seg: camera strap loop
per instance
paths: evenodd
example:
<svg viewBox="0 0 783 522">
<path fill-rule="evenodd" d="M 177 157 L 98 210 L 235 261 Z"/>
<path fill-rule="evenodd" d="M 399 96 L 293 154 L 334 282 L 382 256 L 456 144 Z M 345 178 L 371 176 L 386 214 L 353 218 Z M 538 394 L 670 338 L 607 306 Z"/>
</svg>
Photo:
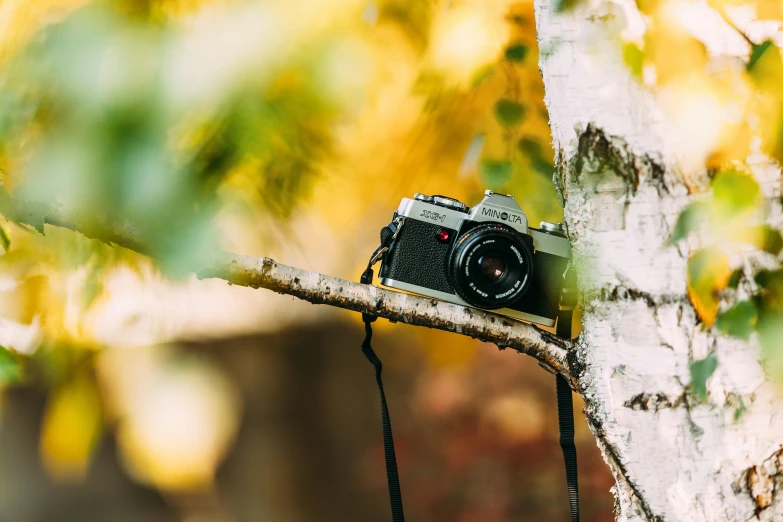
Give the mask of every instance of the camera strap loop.
<svg viewBox="0 0 783 522">
<path fill-rule="evenodd" d="M 382 372 L 382 363 L 371 346 L 372 332 L 371 324 L 378 318 L 368 313 L 363 313 L 362 316 L 365 328 L 365 337 L 362 343 L 362 352 L 375 369 L 375 376 L 380 395 L 385 463 L 392 516 L 392 522 L 404 522 L 404 516 L 401 492 L 392 430 L 388 408 L 381 376 Z M 361 284 L 371 284 L 374 276 L 372 267 L 388 250 L 390 244 L 397 236 L 404 221 L 403 217 L 396 217 L 393 221 L 381 230 L 381 245 L 374 251 L 360 280 Z"/>
</svg>

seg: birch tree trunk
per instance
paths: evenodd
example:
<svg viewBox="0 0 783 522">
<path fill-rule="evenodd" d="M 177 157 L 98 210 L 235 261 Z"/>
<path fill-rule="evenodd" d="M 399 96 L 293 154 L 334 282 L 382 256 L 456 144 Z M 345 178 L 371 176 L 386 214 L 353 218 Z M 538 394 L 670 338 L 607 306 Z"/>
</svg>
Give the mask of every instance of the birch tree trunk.
<svg viewBox="0 0 783 522">
<path fill-rule="evenodd" d="M 633 78 L 622 58 L 617 28 L 642 20 L 633 2 L 588 4 L 582 1 L 573 11 L 558 13 L 550 0 L 535 0 L 542 75 L 558 166 L 555 182 L 564 202 L 565 218 L 578 268 L 584 329 L 570 367 L 585 402 L 585 415 L 615 479 L 616 516 L 618 521 L 710 521 L 783 520 L 783 420 L 780 395 L 760 364 L 760 349 L 755 341 L 746 343 L 721 336 L 713 329 L 703 329 L 688 298 L 686 287 L 688 248 L 665 245 L 677 216 L 691 197 L 680 167 L 683 159 L 671 152 L 671 130 L 655 98 Z M 691 389 L 690 362 L 715 354 L 718 368 L 707 382 L 708 403 L 696 401 Z M 779 215 L 779 170 L 766 168 L 767 179 L 759 179 L 766 195 L 774 200 L 773 215 Z"/>
</svg>

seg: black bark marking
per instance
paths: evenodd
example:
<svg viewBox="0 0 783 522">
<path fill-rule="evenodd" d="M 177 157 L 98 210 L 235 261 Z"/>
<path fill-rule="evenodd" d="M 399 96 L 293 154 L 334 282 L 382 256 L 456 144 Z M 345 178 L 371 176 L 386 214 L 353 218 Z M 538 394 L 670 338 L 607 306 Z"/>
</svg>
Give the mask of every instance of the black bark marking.
<svg viewBox="0 0 783 522">
<path fill-rule="evenodd" d="M 591 123 L 579 134 L 578 151 L 574 158 L 573 169 L 575 179 L 579 184 L 580 178 L 586 175 L 594 175 L 593 183 L 599 183 L 602 177 L 612 173 L 623 181 L 627 190 L 627 198 L 635 195 L 642 181 L 646 181 L 657 189 L 659 195 L 671 193 L 666 181 L 666 170 L 659 160 L 648 154 L 638 155 L 632 151 L 626 141 L 619 137 L 606 134 L 603 130 Z"/>
<path fill-rule="evenodd" d="M 687 399 L 685 394 L 672 398 L 663 393 L 641 393 L 634 396 L 623 404 L 626 407 L 638 411 L 658 411 L 663 409 L 676 408 L 685 403 Z"/>
<path fill-rule="evenodd" d="M 665 305 L 683 303 L 686 301 L 686 296 L 675 294 L 670 294 L 654 295 L 650 293 L 627 287 L 623 285 L 619 285 L 609 288 L 603 288 L 586 293 L 584 300 L 589 307 L 593 301 L 606 302 L 633 301 L 643 301 L 650 308 L 656 308 Z"/>
</svg>

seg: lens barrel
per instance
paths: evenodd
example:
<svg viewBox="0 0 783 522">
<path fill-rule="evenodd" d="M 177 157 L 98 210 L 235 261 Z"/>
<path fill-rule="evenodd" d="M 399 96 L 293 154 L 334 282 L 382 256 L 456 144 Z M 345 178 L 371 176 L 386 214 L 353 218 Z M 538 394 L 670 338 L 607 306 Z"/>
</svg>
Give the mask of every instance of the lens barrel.
<svg viewBox="0 0 783 522">
<path fill-rule="evenodd" d="M 486 223 L 473 228 L 457 239 L 451 254 L 447 268 L 452 288 L 464 301 L 473 306 L 485 309 L 497 309 L 507 307 L 522 296 L 529 285 L 532 267 L 532 240 L 528 242 L 525 236 L 502 224 L 496 223 Z"/>
</svg>

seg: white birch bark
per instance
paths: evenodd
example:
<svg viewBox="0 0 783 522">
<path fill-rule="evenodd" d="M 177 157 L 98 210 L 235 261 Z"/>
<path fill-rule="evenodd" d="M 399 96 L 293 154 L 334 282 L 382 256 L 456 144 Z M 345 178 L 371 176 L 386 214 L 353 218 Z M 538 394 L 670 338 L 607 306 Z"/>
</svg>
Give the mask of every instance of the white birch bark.
<svg viewBox="0 0 783 522">
<path fill-rule="evenodd" d="M 686 294 L 687 247 L 672 247 L 665 244 L 678 215 L 690 197 L 680 170 L 684 158 L 673 152 L 672 131 L 655 97 L 638 84 L 623 62 L 616 34 L 627 23 L 642 23 L 634 3 L 582 2 L 572 11 L 558 14 L 550 0 L 536 0 L 535 7 L 543 78 L 558 167 L 555 181 L 564 199 L 565 218 L 578 266 L 584 329 L 571 370 L 584 397 L 586 417 L 615 479 L 616 516 L 619 521 L 713 521 L 783 520 L 783 421 L 781 396 L 762 368 L 758 344 L 738 342 L 701 327 Z M 690 391 L 690 362 L 711 354 L 718 356 L 718 368 L 708 382 L 709 402 L 699 405 Z M 779 170 L 768 168 L 762 186 L 779 208 Z M 736 421 L 734 415 L 740 400 L 748 408 Z M 737 55 L 748 50 L 726 45 Z M 720 16 L 702 22 L 720 24 Z"/>
</svg>

